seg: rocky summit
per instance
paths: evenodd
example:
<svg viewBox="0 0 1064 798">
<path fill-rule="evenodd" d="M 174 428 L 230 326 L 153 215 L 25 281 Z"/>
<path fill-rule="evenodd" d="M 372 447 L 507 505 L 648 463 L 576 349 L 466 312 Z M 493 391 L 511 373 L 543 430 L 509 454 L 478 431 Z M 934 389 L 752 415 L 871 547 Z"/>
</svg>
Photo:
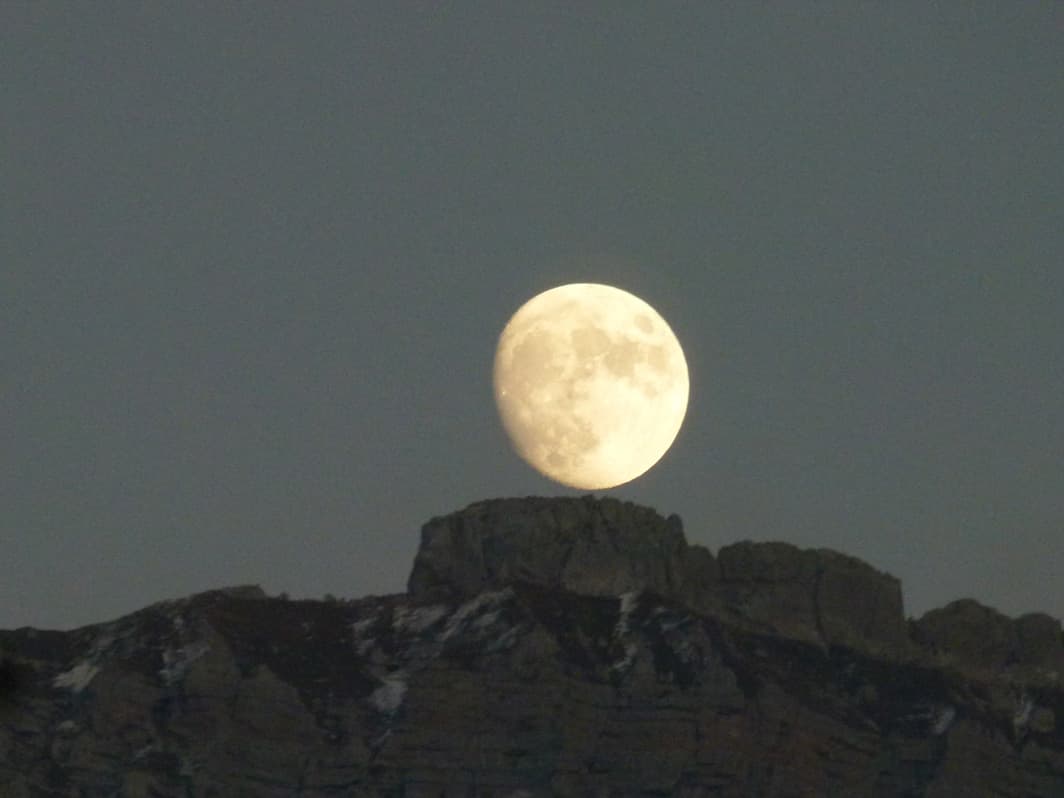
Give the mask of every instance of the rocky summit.
<svg viewBox="0 0 1064 798">
<path fill-rule="evenodd" d="M 1013 619 L 971 600 L 960 600 L 913 621 L 904 618 L 899 581 L 850 556 L 778 543 L 735 543 L 714 553 L 686 541 L 680 520 L 611 498 L 511 499 L 481 502 L 426 524 L 405 594 L 349 600 L 290 601 L 251 587 L 230 588 L 160 603 L 114 621 L 66 632 L 23 629 L 0 632 L 0 795 L 4 798 L 432 796 L 767 796 L 939 796 L 1064 797 L 1064 647 L 1059 620 L 1037 613 Z"/>
</svg>

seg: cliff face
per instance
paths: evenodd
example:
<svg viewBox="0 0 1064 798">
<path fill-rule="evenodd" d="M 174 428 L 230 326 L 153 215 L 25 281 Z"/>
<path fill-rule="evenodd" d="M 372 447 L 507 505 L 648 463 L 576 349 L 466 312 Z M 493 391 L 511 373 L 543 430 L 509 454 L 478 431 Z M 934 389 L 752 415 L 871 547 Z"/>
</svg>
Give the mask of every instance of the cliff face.
<svg viewBox="0 0 1064 798">
<path fill-rule="evenodd" d="M 217 591 L 155 605 L 116 621 L 64 633 L 25 629 L 0 633 L 0 796 L 596 796 L 1064 796 L 1064 692 L 1060 685 L 1064 653 L 1059 622 L 1039 614 L 1012 620 L 974 602 L 960 601 L 906 624 L 897 581 L 852 558 L 829 551 L 803 551 L 784 544 L 735 544 L 716 554 L 685 542 L 679 520 L 609 499 L 505 500 L 480 503 L 426 525 L 407 594 L 342 602 L 290 601 L 267 597 L 255 587 Z"/>
</svg>

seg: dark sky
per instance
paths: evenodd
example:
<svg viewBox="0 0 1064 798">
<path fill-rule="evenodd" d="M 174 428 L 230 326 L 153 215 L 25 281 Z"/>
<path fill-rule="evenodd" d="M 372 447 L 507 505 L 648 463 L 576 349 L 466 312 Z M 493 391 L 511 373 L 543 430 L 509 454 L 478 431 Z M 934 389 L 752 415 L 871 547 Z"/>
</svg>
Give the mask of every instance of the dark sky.
<svg viewBox="0 0 1064 798">
<path fill-rule="evenodd" d="M 513 311 L 534 294 L 564 282 L 608 282 L 643 297 L 667 319 L 684 345 L 692 376 L 687 421 L 671 451 L 644 477 L 607 493 L 682 516 L 689 540 L 712 548 L 745 538 L 843 550 L 901 578 L 909 615 L 969 595 L 1011 614 L 1038 609 L 1064 616 L 1064 4 L 1056 3 L 509 3 L 0 4 L 0 626 L 68 627 L 110 619 L 155 601 L 242 582 L 301 597 L 401 592 L 425 521 L 486 497 L 572 493 L 538 476 L 509 449 L 491 398 L 491 364 L 496 338 Z"/>
</svg>

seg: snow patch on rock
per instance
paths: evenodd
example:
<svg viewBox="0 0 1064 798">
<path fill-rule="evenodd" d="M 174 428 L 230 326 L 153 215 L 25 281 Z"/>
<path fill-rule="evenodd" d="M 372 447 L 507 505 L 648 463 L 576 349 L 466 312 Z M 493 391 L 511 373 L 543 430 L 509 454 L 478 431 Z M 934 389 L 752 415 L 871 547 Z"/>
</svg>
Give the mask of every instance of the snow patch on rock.
<svg viewBox="0 0 1064 798">
<path fill-rule="evenodd" d="M 441 642 L 448 640 L 471 624 L 476 628 L 481 629 L 492 623 L 497 619 L 501 605 L 510 600 L 514 595 L 512 589 L 507 588 L 500 591 L 490 591 L 482 593 L 459 606 L 449 619 L 440 637 Z M 476 617 L 487 610 L 487 614 L 479 618 Z"/>
<path fill-rule="evenodd" d="M 167 648 L 163 651 L 163 667 L 159 670 L 159 674 L 166 686 L 171 686 L 184 679 L 193 663 L 210 651 L 210 647 L 206 642 L 200 641 L 178 647 L 177 649 Z"/>
<path fill-rule="evenodd" d="M 932 727 L 932 733 L 936 736 L 942 735 L 950 728 L 954 721 L 956 716 L 956 707 L 949 705 L 936 712 Z"/>
<path fill-rule="evenodd" d="M 89 684 L 99 671 L 99 667 L 90 661 L 82 661 L 70 669 L 56 676 L 52 683 L 55 688 L 68 689 L 75 693 L 79 693 Z"/>
<path fill-rule="evenodd" d="M 432 605 L 414 608 L 398 607 L 393 618 L 393 625 L 396 631 L 420 634 L 431 628 L 441 621 L 449 613 L 449 608 L 444 605 Z"/>
<path fill-rule="evenodd" d="M 382 677 L 382 685 L 371 693 L 368 700 L 373 707 L 383 713 L 391 715 L 395 713 L 402 704 L 407 690 L 406 675 L 400 671 Z"/>
<path fill-rule="evenodd" d="M 615 635 L 619 637 L 625 637 L 630 631 L 629 624 L 631 614 L 637 606 L 640 593 L 639 591 L 629 591 L 619 595 L 619 614 L 615 629 Z"/>
<path fill-rule="evenodd" d="M 355 622 L 351 624 L 352 635 L 354 636 L 356 650 L 359 656 L 365 656 L 377 641 L 374 637 L 368 636 L 369 632 L 379 620 L 379 615 L 375 613 L 368 617 Z"/>
<path fill-rule="evenodd" d="M 634 640 L 628 639 L 632 633 L 630 621 L 632 612 L 636 609 L 641 591 L 629 591 L 619 595 L 619 610 L 618 619 L 614 628 L 614 637 L 624 642 L 624 654 L 622 658 L 610 666 L 610 670 L 625 672 L 633 665 L 638 652 L 638 647 Z"/>
<path fill-rule="evenodd" d="M 1025 694 L 1020 697 L 1017 707 L 1014 712 L 1012 720 L 1015 737 L 1019 739 L 1025 736 L 1028 730 L 1031 717 L 1034 707 L 1034 703 L 1032 699 L 1029 695 Z"/>
<path fill-rule="evenodd" d="M 351 624 L 353 634 L 357 637 L 362 637 L 377 623 L 379 616 L 375 612 L 373 615 L 355 622 Z"/>
</svg>

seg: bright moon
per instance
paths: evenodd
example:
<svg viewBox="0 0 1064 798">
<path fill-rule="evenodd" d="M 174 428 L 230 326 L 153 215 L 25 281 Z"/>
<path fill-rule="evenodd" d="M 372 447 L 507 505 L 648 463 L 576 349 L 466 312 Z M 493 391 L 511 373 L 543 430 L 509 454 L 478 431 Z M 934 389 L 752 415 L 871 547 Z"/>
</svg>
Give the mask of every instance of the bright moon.
<svg viewBox="0 0 1064 798">
<path fill-rule="evenodd" d="M 687 365 L 679 342 L 663 318 L 644 301 L 620 289 L 600 284 L 569 284 L 543 292 L 525 303 L 508 322 L 499 339 L 494 362 L 494 394 L 503 425 L 518 454 L 539 472 L 561 483 L 581 489 L 603 489 L 623 484 L 643 474 L 665 454 L 677 435 L 685 415 L 689 390 Z"/>
</svg>

